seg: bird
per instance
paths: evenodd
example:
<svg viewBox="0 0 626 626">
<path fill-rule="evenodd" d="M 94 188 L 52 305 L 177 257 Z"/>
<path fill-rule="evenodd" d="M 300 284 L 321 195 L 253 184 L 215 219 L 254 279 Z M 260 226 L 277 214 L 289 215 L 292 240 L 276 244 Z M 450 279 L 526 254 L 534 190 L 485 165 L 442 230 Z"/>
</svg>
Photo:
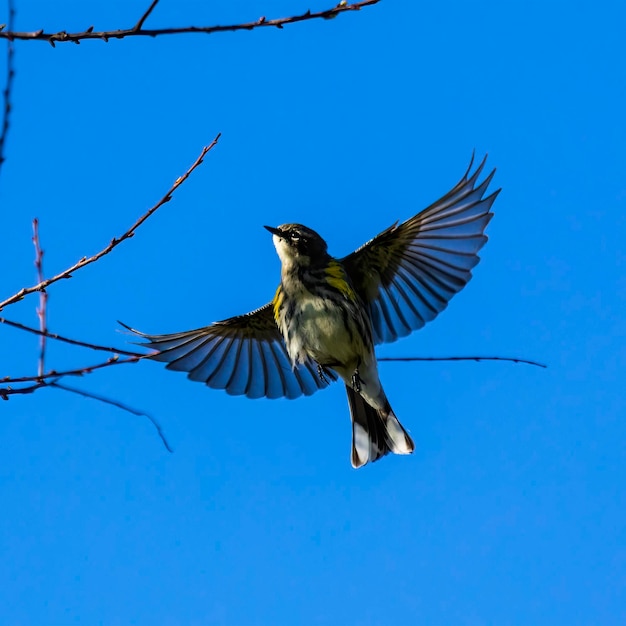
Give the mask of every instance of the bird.
<svg viewBox="0 0 626 626">
<path fill-rule="evenodd" d="M 147 334 L 123 325 L 142 339 L 141 345 L 152 350 L 148 358 L 167 363 L 167 369 L 188 372 L 188 378 L 236 396 L 292 399 L 310 395 L 340 378 L 345 386 L 352 425 L 351 465 L 356 468 L 378 460 L 390 452 L 402 455 L 414 452 L 414 441 L 393 412 L 379 377 L 375 346 L 399 339 L 424 326 L 446 308 L 448 301 L 468 283 L 479 260 L 478 253 L 487 241 L 485 230 L 493 215 L 491 208 L 501 189 L 485 195 L 495 173 L 495 168 L 479 183 L 486 156 L 472 173 L 474 154 L 461 180 L 437 201 L 402 223 L 396 222 L 346 257 L 336 258 L 329 254 L 326 242 L 314 229 L 295 223 L 264 227 L 270 232 L 281 264 L 281 280 L 272 300 L 258 309 L 193 330 L 169 334 Z"/>
</svg>

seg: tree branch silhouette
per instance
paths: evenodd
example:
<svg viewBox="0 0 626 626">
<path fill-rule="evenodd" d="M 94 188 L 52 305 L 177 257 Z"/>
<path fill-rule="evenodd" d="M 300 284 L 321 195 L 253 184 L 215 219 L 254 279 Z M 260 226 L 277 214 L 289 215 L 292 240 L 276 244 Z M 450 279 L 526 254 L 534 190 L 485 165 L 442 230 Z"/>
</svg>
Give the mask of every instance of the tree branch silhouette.
<svg viewBox="0 0 626 626">
<path fill-rule="evenodd" d="M 37 390 L 45 387 L 50 385 L 46 382 L 41 382 L 25 387 L 15 388 L 9 387 L 0 387 L 0 399 L 4 400 L 8 400 L 10 395 L 24 395 L 32 393 Z"/>
<path fill-rule="evenodd" d="M 85 342 L 60 335 L 56 333 L 52 333 L 47 330 L 43 331 L 12 320 L 4 318 L 0 318 L 0 324 L 4 324 L 18 329 L 27 332 L 56 340 L 73 345 L 87 348 L 96 351 L 104 351 L 116 354 L 141 357 L 146 356 L 145 353 L 139 353 L 116 348 L 98 345 L 93 343 Z"/>
<path fill-rule="evenodd" d="M 18 32 L 11 29 L 3 31 L 0 26 L 0 37 L 10 40 L 43 41 L 50 43 L 53 47 L 58 43 L 72 42 L 78 44 L 83 40 L 98 39 L 107 42 L 111 39 L 119 39 L 138 36 L 151 37 L 197 33 L 210 34 L 221 32 L 251 31 L 260 28 L 276 28 L 281 29 L 286 25 L 316 19 L 332 19 L 345 12 L 356 11 L 368 6 L 376 4 L 381 0 L 365 0 L 349 4 L 344 0 L 335 6 L 331 8 L 315 12 L 308 10 L 302 14 L 279 18 L 267 19 L 264 15 L 254 21 L 226 25 L 174 27 L 151 29 L 143 28 L 144 23 L 160 0 L 154 0 L 134 26 L 126 29 L 120 29 L 108 31 L 95 31 L 93 25 L 81 32 L 69 33 L 65 31 L 53 32 L 46 32 L 42 29 L 28 32 Z"/>
<path fill-rule="evenodd" d="M 472 361 L 476 362 L 491 361 L 498 361 L 511 362 L 519 364 L 525 364 L 546 369 L 547 365 L 536 361 L 513 357 L 487 356 L 449 356 L 445 357 L 379 357 L 376 361 L 395 362 L 408 362 L 425 361 L 429 362 L 438 361 Z"/>
<path fill-rule="evenodd" d="M 119 238 L 113 238 L 107 246 L 91 257 L 84 257 L 67 269 L 52 277 L 41 281 L 37 284 L 30 287 L 23 288 L 18 292 L 0 303 L 0 311 L 12 304 L 21 300 L 27 295 L 44 290 L 50 285 L 60 280 L 72 278 L 73 273 L 109 254 L 113 250 L 122 242 L 134 236 L 136 230 L 155 212 L 164 204 L 172 200 L 172 195 L 176 190 L 202 162 L 207 153 L 216 145 L 222 133 L 219 133 L 209 146 L 204 147 L 196 160 L 184 174 L 178 178 L 163 197 L 145 213 L 126 231 Z"/>
<path fill-rule="evenodd" d="M 169 443 L 159 422 L 150 414 L 130 406 L 126 404 L 104 396 L 72 387 L 56 382 L 52 382 L 48 386 L 96 400 L 103 403 L 111 405 L 137 416 L 146 417 L 152 424 L 156 430 L 164 446 L 168 452 L 173 453 L 173 449 Z"/>
<path fill-rule="evenodd" d="M 39 336 L 39 345 L 36 374 L 25 376 L 7 376 L 0 379 L 0 399 L 9 400 L 11 396 L 31 394 L 43 388 L 54 388 L 105 403 L 150 420 L 167 450 L 172 451 L 158 422 L 150 415 L 114 399 L 66 385 L 64 381 L 67 377 L 82 377 L 95 371 L 127 363 L 135 363 L 151 355 L 75 339 L 50 331 L 47 324 L 48 288 L 58 281 L 72 278 L 77 271 L 100 260 L 112 252 L 124 241 L 133 237 L 141 225 L 162 206 L 171 200 L 175 191 L 185 182 L 219 140 L 219 133 L 209 145 L 204 147 L 194 163 L 172 185 L 162 198 L 135 221 L 121 236 L 113 238 L 103 249 L 89 257 L 84 256 L 68 268 L 48 278 L 44 275 L 43 261 L 44 253 L 41 244 L 38 219 L 33 219 L 33 238 L 37 284 L 23 288 L 0 303 L 0 311 L 34 293 L 40 293 L 37 311 L 39 329 L 0 317 L 0 323 Z M 7 39 L 7 53 L 6 57 L 7 75 L 3 96 L 3 116 L 0 128 L 0 171 L 5 158 L 5 149 L 12 109 L 12 92 L 15 74 L 15 40 L 32 41 L 46 41 L 54 47 L 56 43 L 72 42 L 78 44 L 82 41 L 97 39 L 107 42 L 111 39 L 123 39 L 127 37 L 151 37 L 197 33 L 209 34 L 271 27 L 281 29 L 287 25 L 315 19 L 333 19 L 342 13 L 377 4 L 381 0 L 366 0 L 350 3 L 344 0 L 332 8 L 316 12 L 309 11 L 288 17 L 268 19 L 263 16 L 254 21 L 227 25 L 175 27 L 150 29 L 144 27 L 160 0 L 153 0 L 131 28 L 96 32 L 92 26 L 81 32 L 46 32 L 42 30 L 19 32 L 14 31 L 15 11 L 13 0 L 7 0 L 9 12 L 8 25 L 0 25 L 0 39 Z M 105 359 L 94 364 L 57 371 L 53 369 L 46 370 L 46 346 L 49 339 L 90 350 L 109 353 Z M 489 360 L 508 361 L 546 367 L 540 363 L 523 359 L 503 357 L 463 356 L 457 357 L 381 357 L 378 361 L 480 361 Z"/>
<path fill-rule="evenodd" d="M 107 361 L 88 366 L 68 370 L 60 371 L 52 370 L 40 376 L 39 375 L 16 377 L 12 377 L 8 376 L 0 379 L 0 383 L 7 384 L 18 384 L 28 382 L 37 382 L 49 384 L 45 382 L 48 379 L 60 379 L 67 376 L 80 377 L 91 373 L 96 370 L 102 369 L 110 366 L 128 363 L 135 363 L 150 355 L 137 355 L 124 359 L 120 359 L 117 355 L 110 357 Z M 12 395 L 8 391 L 6 395 Z"/>
<path fill-rule="evenodd" d="M 115 406 L 130 413 L 147 417 L 155 427 L 166 449 L 171 453 L 172 449 L 155 417 L 119 401 L 87 391 L 67 386 L 59 381 L 68 376 L 83 376 L 99 369 L 125 363 L 134 363 L 149 355 L 81 341 L 50 332 L 46 325 L 48 296 L 46 289 L 59 280 L 71 278 L 75 272 L 90 264 L 94 263 L 113 251 L 120 243 L 132 237 L 140 226 L 163 205 L 171 200 L 176 189 L 185 182 L 194 170 L 202 163 L 205 156 L 218 142 L 220 133 L 210 144 L 204 147 L 198 157 L 182 176 L 178 177 L 162 198 L 142 215 L 119 237 L 113 238 L 105 248 L 90 257 L 84 257 L 72 266 L 52 277 L 45 280 L 43 270 L 43 251 L 40 240 L 39 221 L 35 218 L 33 222 L 33 235 L 32 239 L 35 250 L 35 264 L 38 283 L 31 287 L 24 288 L 0 304 L 0 310 L 22 299 L 27 295 L 38 292 L 40 296 L 37 312 L 39 323 L 39 329 L 0 317 L 0 323 L 40 336 L 37 375 L 16 377 L 8 376 L 0 379 L 0 399 L 7 400 L 14 395 L 26 395 L 46 387 L 52 387 L 73 393 Z M 113 353 L 106 361 L 95 364 L 62 371 L 45 371 L 46 342 L 48 338 L 92 350 Z M 128 358 L 119 358 L 123 354 Z"/>
<path fill-rule="evenodd" d="M 0 133 L 0 172 L 5 159 L 4 152 L 10 124 L 11 102 L 12 89 L 15 75 L 14 66 L 14 57 L 15 53 L 13 39 L 7 36 L 7 49 L 6 66 L 7 76 L 4 90 L 3 91 L 3 115 Z M 8 21 L 8 28 L 10 32 L 13 28 L 15 16 L 15 9 L 13 4 L 13 0 L 8 0 L 8 10 L 9 14 Z"/>
</svg>

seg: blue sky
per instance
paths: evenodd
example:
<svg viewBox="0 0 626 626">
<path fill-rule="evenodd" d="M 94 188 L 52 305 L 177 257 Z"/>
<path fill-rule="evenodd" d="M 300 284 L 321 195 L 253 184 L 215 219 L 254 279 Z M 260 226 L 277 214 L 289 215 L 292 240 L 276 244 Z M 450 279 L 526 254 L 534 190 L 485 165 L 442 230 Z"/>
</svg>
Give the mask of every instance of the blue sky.
<svg viewBox="0 0 626 626">
<path fill-rule="evenodd" d="M 349 464 L 350 424 L 342 386 L 297 401 L 232 398 L 149 362 L 111 368 L 70 383 L 150 412 L 160 421 L 175 451 L 167 454 L 147 419 L 52 388 L 2 403 L 0 489 L 0 621 L 9 624 L 360 624 L 487 625 L 622 624 L 626 618 L 626 404 L 623 381 L 626 368 L 626 163 L 624 5 L 618 2 L 383 2 L 360 12 L 275 30 L 59 45 L 18 41 L 11 130 L 0 180 L 2 299 L 34 281 L 31 218 L 39 217 L 47 275 L 99 250 L 157 200 L 219 131 L 221 142 L 170 202 L 113 254 L 50 289 L 49 328 L 88 341 L 125 346 L 116 319 L 151 333 L 181 331 L 254 309 L 270 300 L 279 278 L 279 262 L 263 224 L 302 222 L 322 233 L 334 255 L 346 254 L 398 219 L 406 219 L 446 192 L 463 173 L 473 150 L 488 155 L 500 193 L 475 277 L 436 320 L 411 337 L 379 349 L 380 356 L 494 354 L 531 358 L 548 363 L 548 369 L 492 363 L 381 363 L 381 376 L 394 410 L 417 442 L 414 456 L 388 458 L 355 472 Z M 18 30 L 113 29 L 134 24 L 147 2 L 18 2 Z M 236 22 L 326 8 L 325 3 L 161 1 L 147 25 L 160 26 Z M 0 325 L 2 376 L 36 374 L 37 339 Z M 47 366 L 58 370 L 98 362 L 99 354 L 50 343 Z M 1 312 L 3 316 L 36 325 L 36 295 Z"/>
</svg>

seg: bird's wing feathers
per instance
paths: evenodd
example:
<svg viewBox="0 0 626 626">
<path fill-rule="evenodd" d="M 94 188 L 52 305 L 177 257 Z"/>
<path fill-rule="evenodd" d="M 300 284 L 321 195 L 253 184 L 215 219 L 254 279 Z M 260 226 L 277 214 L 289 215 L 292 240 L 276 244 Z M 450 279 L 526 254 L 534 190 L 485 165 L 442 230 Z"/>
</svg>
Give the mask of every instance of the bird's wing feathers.
<svg viewBox="0 0 626 626">
<path fill-rule="evenodd" d="M 191 380 L 204 382 L 212 388 L 225 389 L 230 395 L 244 395 L 250 398 L 277 398 L 281 397 L 296 398 L 302 395 L 309 395 L 329 384 L 318 376 L 316 364 L 310 360 L 292 367 L 284 342 L 274 320 L 271 302 L 253 312 L 218 322 L 206 327 L 179 333 L 163 335 L 149 335 L 127 328 L 148 341 L 144 346 L 158 351 L 149 358 L 168 363 L 167 369 L 187 372 Z M 335 378 L 333 372 L 325 372 L 329 378 Z"/>
<path fill-rule="evenodd" d="M 356 289 L 370 310 L 375 343 L 391 342 L 421 327 L 444 309 L 452 296 L 462 289 L 472 277 L 471 270 L 479 261 L 478 252 L 487 240 L 484 231 L 492 216 L 490 210 L 499 190 L 484 198 L 485 192 L 496 170 L 491 172 L 481 184 L 476 184 L 487 157 L 470 177 L 473 160 L 461 180 L 442 198 L 402 224 L 391 226 L 342 261 Z"/>
<path fill-rule="evenodd" d="M 472 162 L 460 181 L 443 197 L 420 213 L 399 225 L 393 225 L 353 253 L 341 260 L 357 291 L 369 309 L 376 343 L 393 341 L 421 327 L 444 309 L 452 296 L 463 288 L 471 277 L 471 270 L 479 261 L 478 253 L 488 238 L 483 233 L 492 216 L 490 210 L 499 190 L 483 198 L 495 171 L 491 172 L 482 183 L 476 185 L 485 160 L 470 176 Z M 131 330 L 148 341 L 143 345 L 156 351 L 149 358 L 168 363 L 168 369 L 187 372 L 190 379 L 203 382 L 214 388 L 224 389 L 230 394 L 250 397 L 293 398 L 311 394 L 329 384 L 318 375 L 316 364 L 311 359 L 293 368 L 269 303 L 253 312 L 221 321 L 200 329 L 166 335 L 150 335 Z M 333 372 L 326 370 L 328 378 L 337 379 Z"/>
</svg>

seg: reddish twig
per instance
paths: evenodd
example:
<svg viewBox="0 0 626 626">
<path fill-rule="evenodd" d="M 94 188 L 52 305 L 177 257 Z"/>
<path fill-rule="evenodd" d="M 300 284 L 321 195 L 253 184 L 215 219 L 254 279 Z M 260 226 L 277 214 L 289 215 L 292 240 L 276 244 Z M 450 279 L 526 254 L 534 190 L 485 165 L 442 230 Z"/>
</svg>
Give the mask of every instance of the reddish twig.
<svg viewBox="0 0 626 626">
<path fill-rule="evenodd" d="M 40 350 L 38 362 L 38 371 L 39 377 L 43 375 L 45 367 L 45 359 L 47 326 L 46 322 L 47 316 L 47 303 L 48 295 L 45 288 L 40 290 L 40 297 L 39 306 L 36 310 L 40 325 Z M 37 278 L 40 284 L 44 281 L 43 272 L 43 257 L 44 253 L 40 245 L 39 230 L 39 223 L 37 217 L 33 221 L 33 235 L 32 239 L 35 249 L 35 265 L 37 272 Z"/>
<path fill-rule="evenodd" d="M 107 31 L 94 31 L 93 26 L 81 32 L 70 33 L 63 31 L 52 33 L 46 32 L 42 29 L 30 32 L 0 31 L 0 38 L 34 41 L 45 41 L 54 46 L 59 42 L 73 42 L 78 44 L 81 40 L 98 39 L 106 42 L 110 39 L 120 39 L 133 36 L 145 36 L 154 37 L 162 35 L 172 35 L 196 33 L 211 34 L 219 32 L 232 32 L 244 30 L 250 31 L 259 28 L 272 27 L 282 29 L 285 25 L 315 19 L 333 19 L 341 13 L 352 11 L 357 11 L 364 7 L 376 4 L 381 0 L 366 0 L 349 4 L 344 1 L 332 8 L 316 12 L 307 11 L 301 14 L 288 17 L 269 19 L 263 16 L 254 21 L 236 24 L 198 27 L 193 26 L 183 27 L 174 27 L 155 29 L 143 29 L 143 23 L 159 0 L 155 0 L 136 24 L 132 28 Z"/>
<path fill-rule="evenodd" d="M 53 277 L 46 279 L 31 287 L 24 288 L 12 296 L 0 303 L 0 310 L 9 305 L 22 300 L 25 296 L 35 292 L 41 291 L 59 280 L 71 278 L 74 272 L 98 260 L 108 254 L 122 242 L 132 237 L 137 229 L 156 211 L 164 204 L 170 201 L 174 192 L 202 162 L 207 153 L 216 145 L 221 134 L 218 134 L 209 146 L 204 147 L 196 160 L 188 170 L 180 177 L 174 183 L 163 197 L 145 213 L 124 233 L 118 238 L 113 238 L 107 246 L 96 254 L 90 257 L 84 257 L 70 267 Z"/>
<path fill-rule="evenodd" d="M 512 357 L 486 356 L 453 356 L 451 357 L 379 357 L 377 361 L 396 362 L 429 361 L 472 361 L 476 362 L 487 361 L 503 361 L 521 364 L 526 364 L 543 368 L 547 368 L 547 365 L 535 361 Z"/>
<path fill-rule="evenodd" d="M 14 68 L 14 57 L 15 53 L 14 49 L 13 38 L 7 36 L 7 61 L 6 65 L 7 77 L 3 97 L 4 104 L 3 109 L 3 118 L 0 133 L 0 171 L 5 160 L 4 149 L 10 125 L 11 101 L 11 95 L 15 73 Z M 8 22 L 8 30 L 12 32 L 15 15 L 13 0 L 8 0 L 8 9 L 9 13 Z M 0 28 L 0 34 L 2 34 L 1 27 Z"/>
</svg>

